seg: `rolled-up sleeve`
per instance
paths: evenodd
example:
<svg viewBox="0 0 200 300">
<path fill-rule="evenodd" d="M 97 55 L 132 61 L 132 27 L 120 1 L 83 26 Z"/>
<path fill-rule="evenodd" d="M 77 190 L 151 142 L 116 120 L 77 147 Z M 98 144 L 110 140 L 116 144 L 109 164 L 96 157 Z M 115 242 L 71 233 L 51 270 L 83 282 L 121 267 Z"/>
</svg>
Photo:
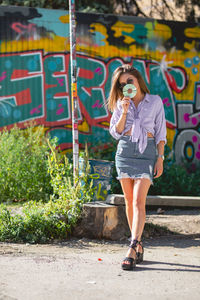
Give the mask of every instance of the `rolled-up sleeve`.
<svg viewBox="0 0 200 300">
<path fill-rule="evenodd" d="M 109 131 L 110 133 L 113 137 L 114 138 L 117 140 L 120 139 L 120 138 L 123 134 L 124 133 L 123 131 L 120 135 L 116 130 L 116 125 L 120 118 L 120 114 L 121 116 L 119 109 L 116 107 L 111 118 L 110 123 Z"/>
<path fill-rule="evenodd" d="M 164 141 L 166 145 L 167 140 L 166 137 L 166 123 L 164 107 L 162 101 L 160 97 L 159 96 L 159 101 L 157 114 L 155 120 L 155 138 L 156 144 L 159 144 L 160 141 Z"/>
</svg>

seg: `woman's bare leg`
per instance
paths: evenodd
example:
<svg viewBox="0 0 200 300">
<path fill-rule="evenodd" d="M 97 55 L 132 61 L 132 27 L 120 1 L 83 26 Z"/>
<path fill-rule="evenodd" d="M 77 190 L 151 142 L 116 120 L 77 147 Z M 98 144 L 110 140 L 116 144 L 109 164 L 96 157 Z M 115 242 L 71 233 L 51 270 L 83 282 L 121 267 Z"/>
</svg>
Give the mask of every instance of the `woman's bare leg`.
<svg viewBox="0 0 200 300">
<path fill-rule="evenodd" d="M 133 191 L 134 181 L 132 179 L 128 178 L 123 178 L 125 179 L 121 179 L 120 181 L 122 188 L 125 200 L 126 213 L 127 219 L 129 226 L 131 232 L 132 232 L 133 214 Z"/>
<path fill-rule="evenodd" d="M 150 187 L 151 183 L 149 179 L 141 178 L 143 179 L 138 179 L 134 181 L 133 200 L 133 206 L 134 214 L 132 228 L 132 239 L 142 240 L 141 239 L 145 223 L 146 215 L 146 207 L 145 209 L 147 193 Z"/>
<path fill-rule="evenodd" d="M 133 212 L 132 233 L 132 240 L 136 239 L 140 241 L 143 232 L 146 216 L 146 208 L 145 210 L 146 200 L 147 194 L 151 183 L 149 179 L 141 178 L 143 179 L 138 179 L 134 180 L 133 189 Z M 135 251 L 131 248 L 129 248 L 127 255 L 129 257 L 134 257 L 135 259 Z M 140 249 L 140 247 L 138 247 L 138 252 Z"/>
</svg>

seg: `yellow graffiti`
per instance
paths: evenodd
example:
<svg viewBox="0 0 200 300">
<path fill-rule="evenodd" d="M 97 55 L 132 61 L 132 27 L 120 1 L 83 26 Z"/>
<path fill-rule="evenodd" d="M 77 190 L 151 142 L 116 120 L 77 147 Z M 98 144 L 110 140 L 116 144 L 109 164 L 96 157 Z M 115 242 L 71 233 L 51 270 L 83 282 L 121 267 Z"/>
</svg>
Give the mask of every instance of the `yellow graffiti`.
<svg viewBox="0 0 200 300">
<path fill-rule="evenodd" d="M 97 23 L 93 23 L 90 28 L 90 31 L 95 35 L 96 33 L 96 39 L 100 44 L 95 43 L 92 37 L 77 37 L 78 42 L 77 45 L 77 50 L 85 53 L 93 57 L 97 56 L 103 58 L 116 57 L 120 57 L 124 59 L 127 57 L 146 57 L 148 56 L 157 61 L 161 61 L 163 56 L 163 51 L 165 51 L 166 57 L 166 61 L 173 61 L 171 67 L 175 66 L 179 66 L 185 69 L 184 62 L 186 58 L 192 58 L 194 54 L 193 50 L 197 41 L 185 42 L 184 47 L 189 51 L 185 52 L 180 50 L 172 49 L 169 51 L 162 49 L 157 49 L 154 51 L 147 49 L 143 46 L 139 47 L 134 44 L 126 48 L 112 45 L 109 45 L 107 28 L 103 24 Z M 2 53 L 11 52 L 20 52 L 30 50 L 35 50 L 42 49 L 46 52 L 65 52 L 70 50 L 69 37 L 62 37 L 49 32 L 49 37 L 43 38 L 42 37 L 36 40 L 1 41 L 0 50 Z M 156 21 L 154 22 L 146 22 L 147 34 L 147 38 L 151 39 L 154 36 L 166 40 L 171 37 L 171 30 L 168 25 L 160 24 Z M 131 33 L 134 29 L 134 25 L 126 24 L 118 20 L 112 27 L 115 37 L 124 36 L 124 42 L 128 44 L 135 39 L 124 34 L 125 33 Z M 174 93 L 177 100 L 181 100 L 185 99 L 193 101 L 194 82 L 198 80 L 198 74 L 193 74 L 191 69 L 187 69 L 190 80 L 186 89 L 181 93 Z M 197 26 L 193 28 L 189 28 L 185 30 L 185 35 L 188 37 L 195 38 L 199 36 L 200 30 Z M 80 125 L 85 132 L 89 132 L 89 127 L 85 121 Z M 60 16 L 60 22 L 65 23 L 69 22 L 69 16 Z M 100 32 L 100 41 L 98 35 Z"/>
<path fill-rule="evenodd" d="M 107 29 L 105 26 L 99 23 L 94 23 L 90 25 L 90 33 L 91 31 L 94 35 L 97 34 L 99 33 L 97 32 L 101 33 L 102 37 L 102 39 L 98 42 L 102 42 L 105 43 L 106 47 L 108 45 L 107 38 L 108 38 Z"/>
<path fill-rule="evenodd" d="M 99 201 L 99 199 L 104 200 L 105 200 L 105 197 L 107 194 L 107 190 L 103 190 L 101 191 L 102 186 L 101 188 L 101 183 L 99 183 L 98 188 L 96 195 L 96 197 Z M 103 192 L 105 196 L 102 196 L 101 193 L 102 192 Z"/>
<path fill-rule="evenodd" d="M 92 179 L 99 179 L 100 177 L 100 175 L 98 174 L 92 174 L 88 176 Z"/>
<path fill-rule="evenodd" d="M 131 33 L 134 29 L 134 25 L 123 23 L 125 22 L 118 21 L 110 28 L 115 32 L 114 35 L 115 37 L 119 37 L 124 36 L 124 42 L 128 44 L 134 42 L 135 40 L 131 37 L 126 35 L 125 33 Z"/>
<path fill-rule="evenodd" d="M 185 29 L 184 33 L 185 35 L 186 36 L 191 38 L 195 38 L 199 39 L 200 35 L 200 29 L 199 27 L 195 27 L 193 28 L 189 28 Z"/>
<path fill-rule="evenodd" d="M 174 139 L 176 134 L 175 130 L 173 129 L 167 128 L 167 145 L 171 148 L 172 148 Z"/>
<path fill-rule="evenodd" d="M 35 50 L 42 49 L 47 52 L 69 51 L 70 48 L 69 43 L 69 38 L 61 37 L 55 35 L 51 37 L 53 38 L 41 38 L 37 40 L 30 40 L 10 41 L 2 41 L 0 48 L 1 52 L 20 52 L 30 50 Z"/>
<path fill-rule="evenodd" d="M 95 172 L 101 175 L 101 176 L 108 177 L 109 177 L 109 174 L 108 169 L 105 165 L 104 167 L 100 166 L 93 166 Z"/>
<path fill-rule="evenodd" d="M 78 130 L 79 132 L 90 133 L 90 127 L 88 123 L 84 117 L 83 122 L 78 125 Z M 66 124 L 68 125 L 63 126 L 69 129 L 72 129 L 72 125 L 70 124 Z"/>
<path fill-rule="evenodd" d="M 104 127 L 109 127 L 110 123 L 105 121 L 106 122 L 102 122 L 99 124 L 106 126 Z"/>
<path fill-rule="evenodd" d="M 171 29 L 169 26 L 156 22 L 155 27 L 154 35 L 163 39 L 163 40 L 167 40 L 171 38 L 172 34 Z"/>
<path fill-rule="evenodd" d="M 184 47 L 189 50 L 191 50 L 195 48 L 195 43 L 197 42 L 193 41 L 190 43 L 186 42 L 184 43 Z"/>
<path fill-rule="evenodd" d="M 69 23 L 69 14 L 68 14 L 64 16 L 62 16 L 58 19 L 63 23 L 65 24 Z"/>
<path fill-rule="evenodd" d="M 89 133 L 90 131 L 90 127 L 88 123 L 84 117 L 84 119 L 82 123 L 78 125 L 78 130 L 81 132 Z"/>
<path fill-rule="evenodd" d="M 200 56 L 199 52 L 195 51 L 197 40 L 200 36 L 200 28 L 198 27 L 188 28 L 184 30 L 185 37 L 192 39 L 184 42 L 184 48 L 188 51 L 179 50 L 174 47 L 169 50 L 165 48 L 163 41 L 169 40 L 172 36 L 172 31 L 170 27 L 157 21 L 151 22 L 146 22 L 145 26 L 146 36 L 146 41 L 150 40 L 158 41 L 158 47 L 152 50 L 142 44 L 134 44 L 135 40 L 131 34 L 135 29 L 137 27 L 133 24 L 128 24 L 121 21 L 116 21 L 111 28 L 115 38 L 123 37 L 123 43 L 128 44 L 123 47 L 119 44 L 113 45 L 110 44 L 107 26 L 100 23 L 92 23 L 90 26 L 90 35 L 78 35 L 76 49 L 77 51 L 88 55 L 91 57 L 96 57 L 106 59 L 114 57 L 119 57 L 125 61 L 127 57 L 136 58 L 144 58 L 148 57 L 152 60 L 161 61 L 164 55 L 166 55 L 166 62 L 173 62 L 169 67 L 178 66 L 186 71 L 189 80 L 186 88 L 180 93 L 173 91 L 173 94 L 177 102 L 185 100 L 193 102 L 194 98 L 194 92 L 195 82 L 199 81 L 199 72 L 193 74 L 192 67 L 185 67 L 185 59 L 191 59 L 192 62 L 194 56 Z M 38 37 L 36 40 L 32 39 L 23 39 L 12 41 L 11 40 L 1 41 L 0 48 L 0 53 L 13 53 L 26 51 L 41 50 L 41 49 L 46 53 L 61 52 L 65 53 L 70 51 L 69 36 L 64 37 L 59 36 L 54 33 L 49 32 L 47 37 Z M 83 116 L 82 123 L 78 125 L 78 132 L 91 133 L 91 126 Z M 171 129 L 167 128 L 167 135 L 168 145 L 172 148 L 176 133 L 175 129 Z M 107 168 L 98 167 L 94 167 L 95 173 L 101 174 L 103 176 L 107 177 Z M 69 24 L 69 14 L 59 17 L 60 24 Z M 77 87 L 73 85 L 73 93 L 74 97 L 77 97 Z M 100 123 L 102 125 L 108 128 L 109 126 L 109 122 L 105 121 Z M 65 125 L 65 129 L 72 129 L 72 124 Z M 189 147 L 188 149 L 188 156 L 191 155 Z M 101 191 L 101 186 L 99 186 L 98 193 Z M 47 126 L 44 130 L 50 130 Z M 73 102 L 72 104 L 72 112 L 73 110 Z"/>
</svg>

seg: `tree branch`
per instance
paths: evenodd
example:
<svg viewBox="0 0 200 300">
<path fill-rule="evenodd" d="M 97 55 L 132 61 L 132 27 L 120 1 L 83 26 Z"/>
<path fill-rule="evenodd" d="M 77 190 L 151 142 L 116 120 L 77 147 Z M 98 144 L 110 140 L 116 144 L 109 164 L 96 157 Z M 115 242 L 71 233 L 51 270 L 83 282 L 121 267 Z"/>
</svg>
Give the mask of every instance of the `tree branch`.
<svg viewBox="0 0 200 300">
<path fill-rule="evenodd" d="M 141 9 L 138 4 L 137 1 L 138 0 L 132 0 L 132 1 L 135 6 L 137 10 L 137 15 L 141 14 L 142 16 L 147 17 L 148 17 Z"/>
</svg>

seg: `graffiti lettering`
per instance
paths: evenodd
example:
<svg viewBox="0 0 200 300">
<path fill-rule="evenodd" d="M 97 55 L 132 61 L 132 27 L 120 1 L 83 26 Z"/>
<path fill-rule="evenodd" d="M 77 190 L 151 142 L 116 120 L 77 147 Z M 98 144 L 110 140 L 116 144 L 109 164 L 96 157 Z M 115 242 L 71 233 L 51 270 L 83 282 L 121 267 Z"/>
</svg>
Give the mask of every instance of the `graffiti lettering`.
<svg viewBox="0 0 200 300">
<path fill-rule="evenodd" d="M 168 144 L 174 150 L 177 161 L 180 161 L 181 157 L 191 161 L 199 161 L 200 95 L 199 75 L 200 71 L 199 25 L 197 23 L 192 29 L 190 24 L 183 22 L 174 26 L 171 22 L 155 20 L 140 19 L 132 17 L 125 19 L 119 16 L 110 16 L 94 14 L 79 14 L 77 16 L 77 71 L 78 123 L 80 148 L 86 142 L 92 144 L 100 142 L 103 144 L 112 141 L 108 129 L 111 115 L 106 104 L 111 85 L 111 80 L 114 70 L 123 63 L 127 63 L 139 70 L 152 94 L 159 94 L 163 102 L 168 130 Z M 22 128 L 26 128 L 26 122 L 33 119 L 36 124 L 44 124 L 46 130 L 52 137 L 57 136 L 61 149 L 68 149 L 72 147 L 72 126 L 70 97 L 71 93 L 69 49 L 69 15 L 67 11 L 49 10 L 34 8 L 12 7 L 12 9 L 2 6 L 0 14 L 0 26 L 6 30 L 0 30 L 0 130 L 5 126 L 9 129 L 16 123 Z"/>
<path fill-rule="evenodd" d="M 66 132 L 71 130 L 70 94 L 69 59 L 69 54 L 50 54 L 43 56 L 41 52 L 35 51 L 13 55 L 0 56 L 1 67 L 5 67 L 9 65 L 6 72 L 2 72 L 3 79 L 2 83 L 4 83 L 0 92 L 1 102 L 5 107 L 1 109 L 1 113 L 4 117 L 0 121 L 0 126 L 12 126 L 16 121 L 25 122 L 33 118 L 39 123 L 43 122 L 45 126 L 50 126 L 50 133 L 58 133 L 58 131 L 52 130 L 52 126 L 70 126 L 59 130 L 59 137 L 61 144 L 71 146 L 71 132 Z M 116 67 L 125 63 L 120 59 L 116 58 L 106 62 L 85 56 L 79 55 L 77 60 L 79 111 L 79 119 L 80 133 L 84 135 L 80 137 L 81 143 L 86 136 L 89 142 L 92 140 L 91 136 L 93 128 L 95 128 L 95 135 L 97 139 L 106 141 L 109 137 L 108 131 L 102 131 L 101 128 L 107 129 L 110 118 L 110 114 L 106 106 L 106 100 L 110 88 L 113 71 Z M 152 93 L 160 95 L 163 99 L 168 127 L 171 128 L 176 128 L 176 110 L 171 86 L 180 92 L 184 89 L 187 81 L 184 70 L 175 67 L 165 68 L 161 64 L 154 61 L 145 61 L 142 59 L 132 59 L 129 63 L 141 72 Z M 24 69 L 19 69 L 16 64 L 18 60 Z M 194 125 L 197 116 L 193 115 L 191 121 Z M 197 102 L 199 107 L 200 97 L 198 93 Z M 5 88 L 9 85 L 9 91 Z M 171 84 L 172 80 L 176 85 Z"/>
<path fill-rule="evenodd" d="M 18 22 L 11 24 L 11 27 L 14 31 L 18 33 L 16 40 L 18 40 L 22 38 L 22 37 L 25 38 L 30 37 L 28 38 L 36 39 L 38 38 L 36 29 L 36 25 L 31 23 L 30 23 L 27 25 L 22 24 Z"/>
</svg>

